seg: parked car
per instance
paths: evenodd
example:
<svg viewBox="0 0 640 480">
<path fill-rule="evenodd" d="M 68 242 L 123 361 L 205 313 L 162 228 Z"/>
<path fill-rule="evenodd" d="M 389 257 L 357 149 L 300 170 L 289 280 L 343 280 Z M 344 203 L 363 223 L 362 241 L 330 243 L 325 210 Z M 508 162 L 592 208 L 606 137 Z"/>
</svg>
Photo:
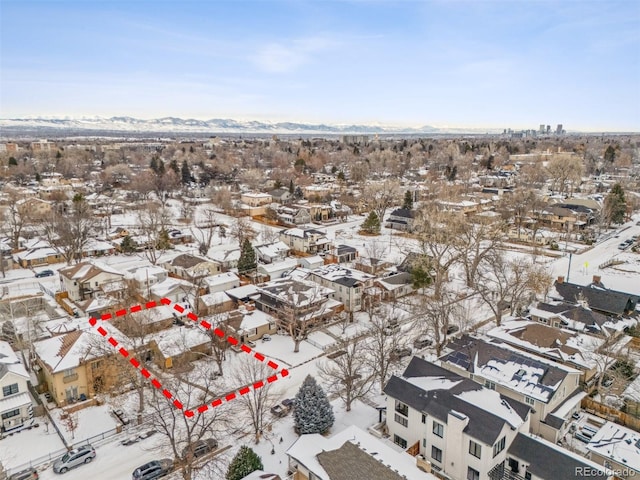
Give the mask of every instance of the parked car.
<svg viewBox="0 0 640 480">
<path fill-rule="evenodd" d="M 173 467 L 173 461 L 170 459 L 163 459 L 159 460 L 155 460 L 147 463 L 135 469 L 132 475 L 132 480 L 153 480 L 165 476 L 170 473 Z"/>
<path fill-rule="evenodd" d="M 250 340 L 246 341 L 245 340 L 246 345 L 252 348 L 256 348 L 256 343 L 252 341 L 248 341 Z"/>
<path fill-rule="evenodd" d="M 572 418 L 576 420 L 579 420 L 580 418 L 580 414 L 577 412 L 575 412 L 572 414 Z"/>
<path fill-rule="evenodd" d="M 417 337 L 414 341 L 413 344 L 414 348 L 418 349 L 422 349 L 432 345 L 433 344 L 433 340 L 432 339 L 425 336 L 421 337 Z"/>
<path fill-rule="evenodd" d="M 286 416 L 293 407 L 294 403 L 294 399 L 285 399 L 279 404 L 274 406 L 270 409 L 273 414 L 278 417 L 282 417 Z"/>
<path fill-rule="evenodd" d="M 446 332 L 447 335 L 450 335 L 459 331 L 459 327 L 455 325 L 451 325 L 447 327 Z"/>
<path fill-rule="evenodd" d="M 271 341 L 271 336 L 267 334 L 265 334 L 264 336 L 263 334 L 262 341 L 265 342 Z"/>
<path fill-rule="evenodd" d="M 408 347 L 398 347 L 393 350 L 390 355 L 390 359 L 393 360 L 399 360 L 403 358 L 403 357 L 410 356 L 412 353 L 412 349 Z"/>
<path fill-rule="evenodd" d="M 130 419 L 128 417 L 122 409 L 113 409 L 112 412 L 113 415 L 120 420 L 123 425 L 127 425 L 130 423 Z"/>
<path fill-rule="evenodd" d="M 38 480 L 39 476 L 37 471 L 33 468 L 29 468 L 16 473 L 9 476 L 8 480 Z"/>
<path fill-rule="evenodd" d="M 188 446 L 183 449 L 182 454 L 182 458 L 186 458 L 190 451 L 194 457 L 198 457 L 203 456 L 217 449 L 218 445 L 217 440 L 211 438 L 207 439 L 198 440 L 192 443 Z"/>
<path fill-rule="evenodd" d="M 54 463 L 53 468 L 54 472 L 61 474 L 65 473 L 69 470 L 83 464 L 91 462 L 96 456 L 95 450 L 92 446 L 88 445 L 71 450 Z"/>
<path fill-rule="evenodd" d="M 45 270 L 43 270 L 35 274 L 35 277 L 38 278 L 46 277 L 55 275 L 54 271 L 49 269 Z"/>
<path fill-rule="evenodd" d="M 158 431 L 154 429 L 150 429 L 127 437 L 121 441 L 121 445 L 130 445 L 136 443 L 149 437 Z"/>
</svg>

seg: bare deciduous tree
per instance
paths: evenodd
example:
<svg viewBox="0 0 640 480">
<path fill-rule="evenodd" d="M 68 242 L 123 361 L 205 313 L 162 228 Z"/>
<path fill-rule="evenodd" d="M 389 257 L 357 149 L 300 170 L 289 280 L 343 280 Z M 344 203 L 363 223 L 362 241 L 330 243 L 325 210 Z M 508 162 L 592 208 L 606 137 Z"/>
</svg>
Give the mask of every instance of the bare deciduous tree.
<svg viewBox="0 0 640 480">
<path fill-rule="evenodd" d="M 248 217 L 238 217 L 235 221 L 231 227 L 229 234 L 238 241 L 238 244 L 241 248 L 245 239 L 249 239 L 249 241 L 253 241 L 257 235 L 256 231 L 254 230 Z"/>
<path fill-rule="evenodd" d="M 138 222 L 141 232 L 145 238 L 145 247 L 144 251 L 146 256 L 151 263 L 155 265 L 162 251 L 168 247 L 163 240 L 169 220 L 169 212 L 163 207 L 156 203 L 148 203 L 144 208 L 138 212 Z"/>
<path fill-rule="evenodd" d="M 82 258 L 84 248 L 89 240 L 92 232 L 96 225 L 96 221 L 89 205 L 82 197 L 75 197 L 67 213 L 62 213 L 55 210 L 49 219 L 45 220 L 45 229 L 47 238 L 51 245 L 57 248 L 69 265 L 73 262 L 79 262 Z"/>
<path fill-rule="evenodd" d="M 392 353 L 397 349 L 401 348 L 405 345 L 406 340 L 397 327 L 393 328 L 394 326 L 399 324 L 399 316 L 393 308 L 390 312 L 385 311 L 381 308 L 379 303 L 371 302 L 367 302 L 368 306 L 366 312 L 369 318 L 366 348 L 371 366 L 379 385 L 381 392 L 388 379 L 392 362 Z"/>
<path fill-rule="evenodd" d="M 272 384 L 264 380 L 272 375 L 273 371 L 262 362 L 258 362 L 245 356 L 241 362 L 236 368 L 233 377 L 242 385 L 250 386 L 250 391 L 244 395 L 241 396 L 238 403 L 248 415 L 256 445 L 260 440 L 266 425 L 266 416 L 275 398 L 275 394 L 272 390 Z M 251 387 L 260 381 L 265 384 L 258 389 Z"/>
<path fill-rule="evenodd" d="M 338 351 L 343 353 L 332 360 L 327 359 L 318 366 L 320 375 L 325 382 L 328 394 L 334 394 L 344 401 L 347 412 L 351 410 L 352 403 L 356 400 L 365 399 L 373 387 L 373 382 L 376 372 L 367 361 L 365 354 L 366 349 L 361 339 L 356 338 L 351 342 L 341 344 Z"/>
</svg>

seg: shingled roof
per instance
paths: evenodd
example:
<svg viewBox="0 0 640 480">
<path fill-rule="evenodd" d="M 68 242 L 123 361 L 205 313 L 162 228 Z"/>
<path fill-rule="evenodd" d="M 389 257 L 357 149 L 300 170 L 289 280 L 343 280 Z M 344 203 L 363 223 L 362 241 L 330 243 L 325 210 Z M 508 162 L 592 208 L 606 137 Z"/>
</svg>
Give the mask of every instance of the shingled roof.
<svg viewBox="0 0 640 480">
<path fill-rule="evenodd" d="M 556 282 L 554 286 L 558 294 L 566 301 L 573 303 L 577 303 L 582 299 L 586 300 L 591 309 L 607 314 L 611 314 L 616 316 L 620 316 L 628 312 L 634 311 L 640 299 L 639 295 L 630 294 L 590 285 L 588 286 L 583 286 L 565 282 Z"/>
<path fill-rule="evenodd" d="M 413 357 L 402 377 L 392 376 L 384 389 L 384 393 L 420 412 L 428 414 L 446 424 L 450 411 L 456 411 L 467 416 L 470 420 L 464 430 L 468 435 L 488 445 L 492 445 L 498 438 L 505 424 L 515 428 L 509 421 L 524 422 L 530 410 L 527 405 L 501 395 L 495 391 L 487 389 L 475 382 L 420 358 Z M 483 395 L 492 396 L 491 408 L 483 409 L 470 400 L 464 400 Z M 498 410 L 506 415 L 497 415 Z"/>
<path fill-rule="evenodd" d="M 373 456 L 362 451 L 359 447 L 348 441 L 339 448 L 335 450 L 321 452 L 316 456 L 319 462 L 329 476 L 330 480 L 402 480 L 403 477 L 375 459 Z"/>
</svg>

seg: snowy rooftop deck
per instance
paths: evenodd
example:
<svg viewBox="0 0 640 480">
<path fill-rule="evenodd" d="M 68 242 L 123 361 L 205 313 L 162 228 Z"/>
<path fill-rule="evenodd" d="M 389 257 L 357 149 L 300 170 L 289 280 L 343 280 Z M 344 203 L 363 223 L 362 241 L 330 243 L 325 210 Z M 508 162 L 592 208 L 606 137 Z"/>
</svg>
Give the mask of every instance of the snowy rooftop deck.
<svg viewBox="0 0 640 480">
<path fill-rule="evenodd" d="M 624 465 L 636 471 L 640 471 L 640 433 L 612 422 L 607 422 L 603 427 L 599 429 L 587 446 L 588 451 L 596 453 L 621 465 Z"/>
</svg>

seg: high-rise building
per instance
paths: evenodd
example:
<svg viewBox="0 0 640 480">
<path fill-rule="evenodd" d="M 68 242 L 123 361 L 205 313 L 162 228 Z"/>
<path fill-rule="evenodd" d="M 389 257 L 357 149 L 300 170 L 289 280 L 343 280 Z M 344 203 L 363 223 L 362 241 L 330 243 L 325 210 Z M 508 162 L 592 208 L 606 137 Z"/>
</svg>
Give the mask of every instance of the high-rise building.
<svg viewBox="0 0 640 480">
<path fill-rule="evenodd" d="M 549 134 L 551 133 L 551 127 L 550 125 L 546 125 L 546 133 Z"/>
<path fill-rule="evenodd" d="M 562 135 L 563 131 L 563 126 L 562 124 L 558 124 L 556 128 L 556 135 Z"/>
<path fill-rule="evenodd" d="M 544 124 L 540 124 L 539 128 L 539 132 L 540 134 L 544 134 L 545 132 L 545 126 Z"/>
</svg>

